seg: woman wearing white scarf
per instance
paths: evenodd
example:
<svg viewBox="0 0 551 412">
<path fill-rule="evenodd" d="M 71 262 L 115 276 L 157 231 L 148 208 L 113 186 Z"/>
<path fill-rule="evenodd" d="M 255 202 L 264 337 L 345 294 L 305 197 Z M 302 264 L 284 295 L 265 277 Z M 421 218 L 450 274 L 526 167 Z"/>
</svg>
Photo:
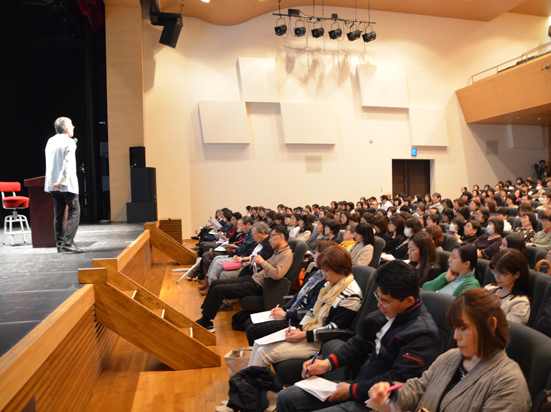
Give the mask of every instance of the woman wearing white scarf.
<svg viewBox="0 0 551 412">
<path fill-rule="evenodd" d="M 343 248 L 336 246 L 327 249 L 320 254 L 317 260 L 320 268 L 327 283 L 321 291 L 313 309 L 308 312 L 300 323 L 300 328 L 286 331 L 285 341 L 264 345 L 254 344 L 249 366 L 260 366 L 267 367 L 271 364 L 290 359 L 305 359 L 314 355 L 321 347 L 321 342 L 317 340 L 317 333 L 323 329 L 349 328 L 361 305 L 362 293 L 352 274 L 352 262 L 350 253 Z"/>
</svg>

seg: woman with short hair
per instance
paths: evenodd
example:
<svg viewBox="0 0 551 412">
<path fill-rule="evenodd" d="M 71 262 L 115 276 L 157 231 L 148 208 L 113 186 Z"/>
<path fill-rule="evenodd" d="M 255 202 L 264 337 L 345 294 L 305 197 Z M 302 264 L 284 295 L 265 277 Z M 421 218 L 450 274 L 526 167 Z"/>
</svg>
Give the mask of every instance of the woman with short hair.
<svg viewBox="0 0 551 412">
<path fill-rule="evenodd" d="M 522 237 L 526 243 L 532 242 L 536 234 L 537 220 L 536 216 L 533 212 L 529 212 L 524 214 L 521 218 L 521 226 L 516 228 L 514 232 Z"/>
<path fill-rule="evenodd" d="M 489 259 L 499 251 L 499 248 L 502 242 L 503 228 L 503 220 L 501 217 L 493 216 L 488 219 L 488 224 L 486 228 L 486 234 L 481 236 L 473 242 L 473 245 L 477 247 L 478 251 L 478 257 L 490 260 Z"/>
<path fill-rule="evenodd" d="M 488 290 L 479 288 L 467 291 L 452 303 L 446 314 L 446 322 L 454 331 L 454 338 L 457 343 L 457 349 L 452 349 L 439 356 L 436 360 L 421 377 L 409 379 L 402 387 L 392 392 L 387 392 L 392 382 L 381 382 L 374 385 L 369 392 L 371 406 L 381 410 L 388 410 L 388 402 L 394 404 L 394 409 L 405 411 L 479 412 L 488 411 L 513 412 L 529 412 L 532 403 L 527 384 L 522 371 L 517 363 L 508 357 L 505 350 L 509 342 L 507 320 L 500 306 L 500 299 Z"/>
</svg>

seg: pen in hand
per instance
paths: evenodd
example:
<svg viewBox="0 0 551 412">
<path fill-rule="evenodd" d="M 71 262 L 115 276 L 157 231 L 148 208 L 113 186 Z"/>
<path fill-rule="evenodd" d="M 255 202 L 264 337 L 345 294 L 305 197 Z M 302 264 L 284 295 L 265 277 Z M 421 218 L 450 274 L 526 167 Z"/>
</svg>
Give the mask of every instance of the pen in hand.
<svg viewBox="0 0 551 412">
<path fill-rule="evenodd" d="M 314 356 L 309 366 L 311 366 L 316 360 L 319 354 L 319 352 L 317 352 Z M 307 369 L 303 374 L 303 379 L 307 378 L 306 377 Z"/>
<path fill-rule="evenodd" d="M 288 325 L 288 332 L 291 333 L 291 321 L 289 318 Z"/>
<path fill-rule="evenodd" d="M 279 308 L 279 304 L 278 303 L 274 309 L 273 308 L 270 315 L 268 316 L 270 317 L 274 317 L 275 319 L 274 312 L 275 310 Z"/>
</svg>

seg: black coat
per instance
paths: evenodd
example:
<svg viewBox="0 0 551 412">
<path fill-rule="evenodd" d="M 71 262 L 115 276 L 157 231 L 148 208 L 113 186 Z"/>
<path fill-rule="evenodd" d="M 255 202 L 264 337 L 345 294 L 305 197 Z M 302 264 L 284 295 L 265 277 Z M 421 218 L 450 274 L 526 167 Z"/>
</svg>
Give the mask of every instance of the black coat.
<svg viewBox="0 0 551 412">
<path fill-rule="evenodd" d="M 247 412 L 263 412 L 269 405 L 267 398 L 267 391 L 270 390 L 275 392 L 279 392 L 284 388 L 281 379 L 267 368 L 256 366 L 251 366 L 242 370 L 232 377 L 229 382 L 230 387 L 229 392 L 229 400 L 227 407 L 232 409 L 236 412 L 238 411 Z"/>
</svg>

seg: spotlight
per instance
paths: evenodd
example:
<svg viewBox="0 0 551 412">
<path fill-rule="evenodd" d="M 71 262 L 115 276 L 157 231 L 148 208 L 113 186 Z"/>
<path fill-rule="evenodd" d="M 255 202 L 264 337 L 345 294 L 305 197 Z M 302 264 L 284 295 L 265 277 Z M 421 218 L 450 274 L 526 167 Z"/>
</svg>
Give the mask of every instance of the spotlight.
<svg viewBox="0 0 551 412">
<path fill-rule="evenodd" d="M 284 23 L 283 25 L 277 26 L 275 28 L 275 34 L 278 36 L 282 36 L 286 34 L 287 32 L 287 27 Z"/>
<path fill-rule="evenodd" d="M 363 40 L 367 43 L 372 41 L 376 39 L 376 32 L 372 31 L 368 33 L 364 33 L 362 36 Z"/>
<path fill-rule="evenodd" d="M 313 37 L 316 38 L 322 37 L 324 35 L 324 31 L 323 27 L 319 27 L 321 28 L 314 28 L 311 32 Z"/>
<path fill-rule="evenodd" d="M 354 41 L 361 37 L 361 32 L 360 30 L 357 30 L 347 33 L 348 40 L 350 41 Z"/>
<path fill-rule="evenodd" d="M 304 27 L 295 27 L 294 32 L 296 37 L 301 37 L 305 35 L 306 33 L 306 28 Z"/>
<path fill-rule="evenodd" d="M 330 39 L 334 40 L 340 38 L 342 35 L 342 30 L 339 28 L 337 28 L 337 29 L 329 31 L 329 35 Z"/>
</svg>

